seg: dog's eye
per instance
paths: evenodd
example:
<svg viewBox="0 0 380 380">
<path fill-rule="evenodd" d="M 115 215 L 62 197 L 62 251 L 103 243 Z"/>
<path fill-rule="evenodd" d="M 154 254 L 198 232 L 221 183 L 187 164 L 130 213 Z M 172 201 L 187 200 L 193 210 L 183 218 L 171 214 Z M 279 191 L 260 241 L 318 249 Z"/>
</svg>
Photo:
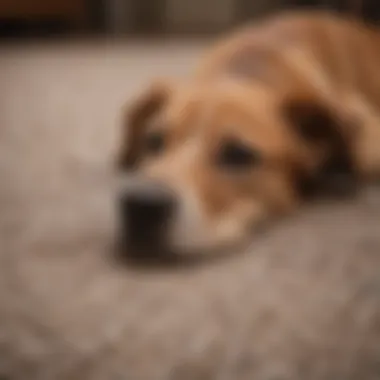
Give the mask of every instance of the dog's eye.
<svg viewBox="0 0 380 380">
<path fill-rule="evenodd" d="M 221 167 L 229 169 L 245 169 L 255 165 L 260 162 L 260 156 L 259 152 L 244 144 L 240 142 L 236 141 L 231 141 L 224 144 L 218 154 L 217 160 L 217 164 Z"/>
<path fill-rule="evenodd" d="M 145 139 L 145 149 L 148 154 L 157 154 L 161 152 L 164 148 L 165 144 L 165 139 L 163 134 L 159 132 L 155 132 L 147 135 Z"/>
</svg>

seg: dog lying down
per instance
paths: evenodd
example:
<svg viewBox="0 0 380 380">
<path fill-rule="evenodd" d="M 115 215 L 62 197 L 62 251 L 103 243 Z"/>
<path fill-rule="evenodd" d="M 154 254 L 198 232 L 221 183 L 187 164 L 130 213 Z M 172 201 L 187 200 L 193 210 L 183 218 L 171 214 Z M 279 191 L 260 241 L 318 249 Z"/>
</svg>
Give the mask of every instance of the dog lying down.
<svg viewBox="0 0 380 380">
<path fill-rule="evenodd" d="M 326 13 L 306 13 L 281 14 L 240 30 L 215 45 L 203 59 L 193 75 L 185 80 L 158 79 L 127 107 L 118 164 L 124 181 L 120 199 L 121 228 L 127 251 L 141 255 L 159 251 L 167 254 L 184 257 L 228 250 L 234 246 L 243 244 L 262 223 L 287 215 L 313 196 L 328 194 L 342 195 L 363 181 L 368 181 L 375 177 L 380 168 L 380 79 L 377 74 L 380 63 L 380 33 L 357 21 Z"/>
</svg>

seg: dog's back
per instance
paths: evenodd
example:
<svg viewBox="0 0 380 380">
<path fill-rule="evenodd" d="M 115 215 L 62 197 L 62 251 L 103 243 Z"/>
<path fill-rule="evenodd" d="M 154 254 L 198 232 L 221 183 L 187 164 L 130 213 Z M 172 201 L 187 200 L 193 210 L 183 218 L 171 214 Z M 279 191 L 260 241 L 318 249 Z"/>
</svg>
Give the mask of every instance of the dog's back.
<svg viewBox="0 0 380 380">
<path fill-rule="evenodd" d="M 380 36 L 377 30 L 371 29 L 365 25 L 354 20 L 344 18 L 328 13 L 286 13 L 264 20 L 260 23 L 239 30 L 216 45 L 202 61 L 197 73 L 202 79 L 228 74 L 248 79 L 260 80 L 277 86 L 287 84 L 294 86 L 294 80 L 312 82 L 318 80 L 321 89 L 323 83 L 326 87 L 326 91 L 334 92 L 361 91 L 373 101 L 380 95 L 380 78 L 377 80 L 377 69 L 380 63 Z"/>
</svg>

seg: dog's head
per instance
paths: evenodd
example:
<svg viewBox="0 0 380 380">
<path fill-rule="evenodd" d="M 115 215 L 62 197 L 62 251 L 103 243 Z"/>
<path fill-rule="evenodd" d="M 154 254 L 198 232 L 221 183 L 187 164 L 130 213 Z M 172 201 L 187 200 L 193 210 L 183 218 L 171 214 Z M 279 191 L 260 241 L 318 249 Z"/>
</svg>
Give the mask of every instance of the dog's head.
<svg viewBox="0 0 380 380">
<path fill-rule="evenodd" d="M 265 88 L 227 80 L 210 83 L 175 84 L 164 81 L 155 83 L 127 107 L 119 163 L 124 180 L 120 199 L 121 227 L 130 252 L 161 251 L 184 255 L 217 251 L 245 241 L 256 227 L 269 218 L 285 213 L 294 208 L 302 199 L 303 195 L 314 188 L 328 165 L 349 165 L 348 148 L 344 137 L 340 132 L 339 121 L 333 117 L 328 108 L 311 99 L 279 97 Z"/>
</svg>

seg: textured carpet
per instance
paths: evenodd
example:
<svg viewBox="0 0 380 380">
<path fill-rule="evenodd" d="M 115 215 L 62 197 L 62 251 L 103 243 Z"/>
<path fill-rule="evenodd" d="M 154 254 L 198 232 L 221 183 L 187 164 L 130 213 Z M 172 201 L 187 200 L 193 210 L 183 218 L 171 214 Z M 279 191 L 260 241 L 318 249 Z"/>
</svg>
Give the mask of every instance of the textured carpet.
<svg viewBox="0 0 380 380">
<path fill-rule="evenodd" d="M 112 259 L 114 235 L 112 154 L 116 146 L 119 109 L 130 95 L 154 75 L 168 73 L 181 76 L 194 61 L 201 46 L 179 43 L 157 45 L 78 43 L 59 46 L 9 46 L 0 48 L 0 375 L 11 380 L 120 380 L 246 380 L 354 380 L 380 379 L 380 194 L 371 188 L 350 202 L 315 206 L 285 220 L 254 240 L 248 252 L 198 267 L 161 270 L 138 270 L 117 265 Z"/>
</svg>

